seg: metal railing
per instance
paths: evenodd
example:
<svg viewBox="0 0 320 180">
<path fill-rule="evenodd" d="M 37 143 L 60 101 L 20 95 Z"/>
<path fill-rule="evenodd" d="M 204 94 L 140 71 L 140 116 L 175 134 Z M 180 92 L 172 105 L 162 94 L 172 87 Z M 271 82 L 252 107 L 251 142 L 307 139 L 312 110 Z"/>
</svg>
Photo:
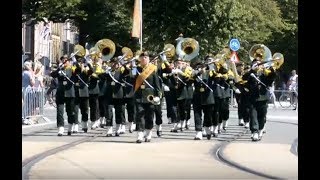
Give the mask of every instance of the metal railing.
<svg viewBox="0 0 320 180">
<path fill-rule="evenodd" d="M 39 88 L 25 87 L 27 88 L 22 88 L 22 119 L 24 124 L 32 124 L 36 123 L 33 121 L 38 118 L 42 118 L 43 116 L 45 100 L 45 88 Z"/>
<path fill-rule="evenodd" d="M 298 104 L 298 93 L 297 91 L 283 90 L 275 90 L 273 91 L 274 95 L 269 101 L 268 104 L 274 104 L 276 108 L 277 106 L 281 108 L 297 108 Z M 233 94 L 234 94 L 233 90 L 231 88 L 231 93 L 230 106 L 232 107 L 236 107 L 237 105 L 235 98 Z"/>
</svg>

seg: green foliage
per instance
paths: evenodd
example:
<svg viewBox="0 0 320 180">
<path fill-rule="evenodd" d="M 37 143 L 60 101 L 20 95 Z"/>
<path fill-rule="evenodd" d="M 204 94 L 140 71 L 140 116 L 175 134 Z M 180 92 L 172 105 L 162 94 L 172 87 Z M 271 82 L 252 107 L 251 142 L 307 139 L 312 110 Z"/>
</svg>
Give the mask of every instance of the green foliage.
<svg viewBox="0 0 320 180">
<path fill-rule="evenodd" d="M 80 18 L 85 19 L 86 15 L 86 12 L 78 8 L 82 1 L 80 0 L 26 0 L 22 2 L 22 20 L 23 22 L 31 20 L 38 21 L 42 21 L 44 17 L 45 19 L 46 17 L 49 21 L 58 22 L 63 22 L 69 19 Z"/>
<path fill-rule="evenodd" d="M 215 54 L 224 47 L 228 45 L 230 38 L 239 38 L 242 48 L 238 51 L 241 61 L 249 61 L 248 52 L 251 47 L 257 43 L 262 43 L 268 46 L 272 52 L 280 52 L 284 54 L 285 58 L 285 68 L 296 68 L 297 61 L 298 33 L 298 16 L 297 9 L 299 0 L 185 0 L 145 0 L 143 3 L 143 45 L 144 49 L 153 50 L 158 52 L 162 50 L 165 44 L 169 43 L 176 44 L 175 40 L 181 32 L 186 37 L 190 37 L 195 39 L 199 42 L 200 48 L 200 58 L 210 52 Z M 134 0 L 62 0 L 24 0 L 22 8 L 24 22 L 31 19 L 38 21 L 45 17 L 54 22 L 63 22 L 70 19 L 80 30 L 80 45 L 87 41 L 94 43 L 100 39 L 104 38 L 108 38 L 114 41 L 117 45 L 117 53 L 124 46 L 135 47 L 132 40 L 130 39 L 132 24 L 132 17 Z M 89 38 L 85 39 L 88 34 Z"/>
</svg>

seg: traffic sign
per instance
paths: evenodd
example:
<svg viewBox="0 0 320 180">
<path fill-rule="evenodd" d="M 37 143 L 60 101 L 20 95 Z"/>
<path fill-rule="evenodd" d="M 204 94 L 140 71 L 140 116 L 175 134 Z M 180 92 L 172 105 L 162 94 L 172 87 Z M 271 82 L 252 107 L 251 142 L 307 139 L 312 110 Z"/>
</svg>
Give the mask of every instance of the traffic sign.
<svg viewBox="0 0 320 180">
<path fill-rule="evenodd" d="M 238 56 L 237 55 L 237 54 L 234 50 L 231 55 L 230 60 L 236 63 L 238 63 L 240 61 Z"/>
<path fill-rule="evenodd" d="M 238 51 L 240 48 L 240 43 L 238 39 L 231 39 L 229 45 L 230 49 L 233 51 Z"/>
</svg>

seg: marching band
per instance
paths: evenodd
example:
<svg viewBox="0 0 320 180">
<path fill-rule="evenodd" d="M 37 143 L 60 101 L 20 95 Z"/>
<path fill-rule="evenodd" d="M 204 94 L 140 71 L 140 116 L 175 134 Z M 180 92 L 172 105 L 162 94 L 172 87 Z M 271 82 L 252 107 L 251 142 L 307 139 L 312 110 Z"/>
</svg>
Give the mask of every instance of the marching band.
<svg viewBox="0 0 320 180">
<path fill-rule="evenodd" d="M 256 44 L 249 50 L 250 65 L 240 62 L 235 63 L 231 59 L 231 51 L 228 47 L 215 54 L 209 54 L 202 60 L 198 58 L 199 52 L 199 44 L 195 39 L 185 38 L 181 35 L 178 39 L 177 45 L 167 44 L 162 52 L 155 55 L 147 51 L 138 51 L 134 53 L 127 47 L 122 48 L 122 56 L 113 57 L 116 49 L 114 42 L 109 39 L 103 39 L 99 41 L 89 51 L 80 45 L 76 45 L 71 57 L 63 56 L 60 60 L 58 68 L 52 72 L 51 76 L 58 79 L 56 98 L 58 136 L 62 136 L 64 132 L 64 109 L 67 113 L 68 127 L 67 135 L 78 133 L 81 125 L 81 129 L 85 134 L 91 129 L 106 127 L 106 136 L 120 136 L 128 129 L 130 133 L 137 130 L 137 138 L 136 143 L 151 142 L 155 118 L 155 129 L 158 137 L 162 136 L 162 104 L 165 98 L 168 122 L 172 126 L 171 132 L 176 133 L 190 128 L 191 108 L 194 114 L 195 132 L 194 140 L 201 140 L 204 136 L 209 140 L 213 137 L 217 137 L 227 130 L 229 115 L 229 105 L 233 90 L 237 101 L 239 125 L 250 129 L 252 141 L 258 141 L 262 138 L 266 121 L 268 102 L 268 91 L 276 76 L 276 72 L 284 62 L 284 56 L 280 53 L 276 53 L 272 56 L 271 51 L 264 44 Z M 115 111 L 115 131 L 113 127 L 113 107 Z M 125 111 L 128 113 L 126 121 Z M 79 113 L 81 117 L 81 124 L 79 120 Z"/>
</svg>

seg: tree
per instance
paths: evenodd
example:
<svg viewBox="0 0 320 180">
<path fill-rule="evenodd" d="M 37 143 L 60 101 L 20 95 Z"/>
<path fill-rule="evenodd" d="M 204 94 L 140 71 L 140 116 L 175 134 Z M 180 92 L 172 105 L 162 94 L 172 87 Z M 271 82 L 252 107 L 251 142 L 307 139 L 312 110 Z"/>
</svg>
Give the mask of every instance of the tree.
<svg viewBox="0 0 320 180">
<path fill-rule="evenodd" d="M 159 1 L 153 0 L 144 2 L 144 40 L 146 48 L 156 47 L 157 51 L 161 49 L 164 43 L 174 43 L 174 39 L 182 32 L 187 37 L 192 37 L 199 41 L 200 47 L 200 54 L 203 58 L 208 52 L 216 52 L 228 45 L 229 40 L 233 37 L 238 38 L 241 44 L 241 48 L 239 52 L 240 59 L 248 61 L 248 51 L 253 44 L 258 43 L 266 43 L 268 39 L 272 37 L 273 33 L 281 31 L 286 27 L 281 18 L 281 12 L 276 2 L 272 0 L 259 0 L 255 1 L 247 0 L 187 0 L 165 1 Z"/>
<path fill-rule="evenodd" d="M 282 18 L 286 25 L 286 29 L 280 33 L 276 33 L 270 41 L 269 44 L 271 44 L 275 52 L 279 52 L 283 54 L 285 59 L 285 61 L 281 70 L 284 73 L 288 74 L 290 73 L 292 69 L 296 69 L 299 67 L 297 66 L 298 60 L 298 0 L 277 0 L 278 3 L 282 13 Z"/>
</svg>

